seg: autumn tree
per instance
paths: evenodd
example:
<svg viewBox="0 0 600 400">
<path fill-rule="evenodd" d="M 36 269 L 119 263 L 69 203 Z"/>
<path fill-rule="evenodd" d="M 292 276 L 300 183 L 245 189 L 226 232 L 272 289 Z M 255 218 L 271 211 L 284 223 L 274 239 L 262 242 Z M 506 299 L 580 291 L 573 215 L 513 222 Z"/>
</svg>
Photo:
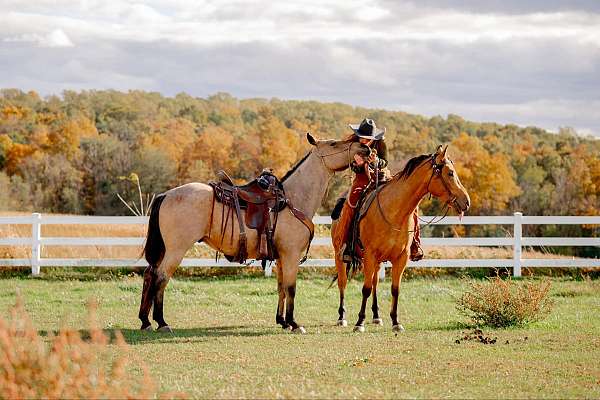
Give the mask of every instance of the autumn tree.
<svg viewBox="0 0 600 400">
<path fill-rule="evenodd" d="M 490 154 L 483 146 L 480 140 L 463 132 L 451 143 L 449 153 L 455 165 L 461 181 L 469 193 L 472 205 L 470 213 L 484 215 L 494 215 L 506 210 L 510 201 L 521 192 L 515 181 L 513 172 L 507 156 L 503 154 Z"/>
</svg>

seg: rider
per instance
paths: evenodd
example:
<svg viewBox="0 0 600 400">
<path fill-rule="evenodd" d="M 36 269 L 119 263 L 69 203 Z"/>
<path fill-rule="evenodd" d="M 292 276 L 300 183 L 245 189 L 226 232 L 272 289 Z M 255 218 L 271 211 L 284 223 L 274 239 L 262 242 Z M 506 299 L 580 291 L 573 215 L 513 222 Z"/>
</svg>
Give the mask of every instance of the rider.
<svg viewBox="0 0 600 400">
<path fill-rule="evenodd" d="M 349 124 L 350 128 L 355 132 L 346 139 L 350 141 L 357 141 L 371 148 L 371 155 L 366 159 L 356 154 L 350 166 L 355 175 L 347 198 L 344 202 L 336 230 L 339 234 L 334 240 L 340 243 L 344 261 L 352 261 L 352 254 L 348 254 L 347 242 L 356 208 L 366 188 L 374 182 L 383 183 L 389 179 L 391 175 L 387 166 L 387 147 L 384 140 L 385 128 L 379 129 L 372 119 L 366 118 L 359 124 Z M 423 258 L 423 252 L 420 246 L 420 233 L 417 210 L 413 216 L 415 223 L 415 232 L 412 244 L 410 258 L 413 262 Z M 342 197 L 338 202 L 344 201 Z"/>
</svg>

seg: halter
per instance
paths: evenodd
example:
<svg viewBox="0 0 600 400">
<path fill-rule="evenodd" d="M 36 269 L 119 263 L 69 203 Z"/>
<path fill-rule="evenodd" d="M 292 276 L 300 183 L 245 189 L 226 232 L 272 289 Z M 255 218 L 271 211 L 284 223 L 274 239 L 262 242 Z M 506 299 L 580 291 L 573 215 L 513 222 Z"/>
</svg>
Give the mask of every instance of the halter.
<svg viewBox="0 0 600 400">
<path fill-rule="evenodd" d="M 324 197 L 327 197 L 329 192 L 331 181 L 331 177 L 335 176 L 335 172 L 344 170 L 347 167 L 341 168 L 338 170 L 331 170 L 324 161 L 325 157 L 327 157 L 345 152 L 347 152 L 347 156 L 348 164 L 347 168 L 350 168 L 352 161 L 350 154 L 350 150 L 354 142 L 349 142 L 348 146 L 346 149 L 330 153 L 323 155 L 319 153 L 317 146 L 310 152 L 314 151 L 315 153 L 320 159 L 324 167 L 328 174 L 330 179 L 328 179 L 327 185 Z"/>
<path fill-rule="evenodd" d="M 338 171 L 343 169 L 335 170 L 334 169 L 331 173 L 332 170 L 327 166 L 324 160 L 326 156 L 327 157 L 345 152 L 347 152 L 348 166 L 349 167 L 350 166 L 352 161 L 350 155 L 350 150 L 352 146 L 355 142 L 349 142 L 348 146 L 346 149 L 330 153 L 324 155 L 319 152 L 317 147 L 316 147 L 311 151 L 313 151 L 319 156 L 321 161 L 328 172 L 332 176 Z"/>
</svg>

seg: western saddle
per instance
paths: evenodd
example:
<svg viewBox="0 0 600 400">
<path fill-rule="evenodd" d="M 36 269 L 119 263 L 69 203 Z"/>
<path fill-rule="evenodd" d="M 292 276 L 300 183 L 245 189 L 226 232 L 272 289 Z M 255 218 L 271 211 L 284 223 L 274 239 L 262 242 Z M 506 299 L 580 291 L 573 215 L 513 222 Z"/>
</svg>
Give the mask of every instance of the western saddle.
<svg viewBox="0 0 600 400">
<path fill-rule="evenodd" d="M 226 207 L 222 207 L 221 230 L 221 244 L 223 241 L 228 223 L 231 218 L 231 241 L 233 241 L 233 213 L 235 212 L 238 221 L 240 234 L 237 255 L 225 255 L 229 261 L 244 263 L 248 257 L 247 246 L 246 228 L 257 230 L 258 238 L 257 259 L 262 260 L 263 268 L 267 261 L 274 261 L 278 256 L 274 241 L 274 236 L 279 212 L 287 206 L 293 214 L 309 229 L 311 242 L 314 234 L 314 225 L 303 213 L 292 206 L 290 200 L 286 198 L 283 186 L 276 176 L 268 169 L 264 169 L 257 178 L 244 185 L 238 186 L 234 184 L 232 180 L 223 170 L 217 174 L 218 181 L 208 182 L 214 192 L 214 198 Z M 245 217 L 242 221 L 241 210 L 245 210 Z M 211 228 L 213 215 L 211 211 Z"/>
</svg>

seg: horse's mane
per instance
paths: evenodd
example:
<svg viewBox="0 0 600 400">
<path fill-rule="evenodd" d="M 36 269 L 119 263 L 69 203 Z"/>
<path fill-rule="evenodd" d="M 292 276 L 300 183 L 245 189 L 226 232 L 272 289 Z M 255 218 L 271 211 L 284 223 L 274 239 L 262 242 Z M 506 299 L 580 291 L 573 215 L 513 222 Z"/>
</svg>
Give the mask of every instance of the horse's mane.
<svg viewBox="0 0 600 400">
<path fill-rule="evenodd" d="M 401 171 L 396 175 L 398 179 L 405 179 L 409 177 L 415 170 L 418 166 L 422 164 L 424 160 L 430 159 L 434 155 L 430 154 L 422 154 L 424 155 L 417 156 L 409 160 L 405 166 L 402 171 Z"/>
<path fill-rule="evenodd" d="M 293 166 L 280 180 L 282 183 L 293 174 L 306 159 L 310 156 L 311 152 L 310 150 L 306 155 Z"/>
</svg>

